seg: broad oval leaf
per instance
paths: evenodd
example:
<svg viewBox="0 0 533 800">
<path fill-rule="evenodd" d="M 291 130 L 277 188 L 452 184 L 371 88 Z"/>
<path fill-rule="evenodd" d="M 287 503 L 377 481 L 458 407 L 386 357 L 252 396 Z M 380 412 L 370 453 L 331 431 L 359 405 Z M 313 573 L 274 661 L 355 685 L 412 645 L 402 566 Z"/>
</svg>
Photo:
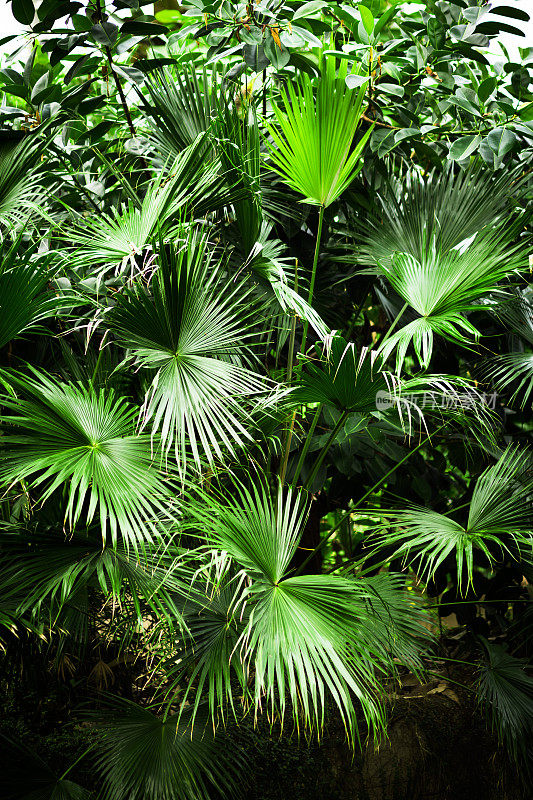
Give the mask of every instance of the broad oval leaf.
<svg viewBox="0 0 533 800">
<path fill-rule="evenodd" d="M 475 135 L 471 135 L 463 136 L 456 140 L 452 145 L 449 152 L 449 157 L 453 160 L 462 160 L 467 158 L 476 151 L 481 141 L 481 136 L 477 134 Z"/>
</svg>

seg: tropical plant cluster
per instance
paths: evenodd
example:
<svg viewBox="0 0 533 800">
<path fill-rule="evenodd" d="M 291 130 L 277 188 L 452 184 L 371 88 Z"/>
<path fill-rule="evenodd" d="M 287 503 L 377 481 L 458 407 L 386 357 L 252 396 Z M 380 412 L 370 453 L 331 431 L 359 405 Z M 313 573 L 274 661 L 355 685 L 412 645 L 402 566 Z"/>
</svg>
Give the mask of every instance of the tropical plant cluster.
<svg viewBox="0 0 533 800">
<path fill-rule="evenodd" d="M 531 215 L 533 140 L 533 49 L 520 49 L 520 64 L 488 52 L 502 31 L 518 33 L 529 15 L 516 7 L 466 0 L 426 2 L 185 2 L 12 0 L 11 8 L 26 34 L 2 39 L 0 131 L 0 657 L 2 686 L 10 705 L 52 731 L 70 726 L 85 744 L 60 770 L 6 725 L 0 728 L 5 761 L 0 778 L 3 798 L 153 800 L 235 797 L 247 790 L 246 745 L 232 737 L 232 727 L 264 722 L 306 738 L 319 738 L 328 718 L 338 718 L 350 749 L 385 738 L 392 696 L 408 675 L 424 679 L 466 665 L 466 693 L 525 783 L 532 772 L 533 683 L 531 672 L 532 503 L 533 296 L 531 286 Z M 79 780 L 79 764 L 90 764 L 91 780 Z"/>
</svg>

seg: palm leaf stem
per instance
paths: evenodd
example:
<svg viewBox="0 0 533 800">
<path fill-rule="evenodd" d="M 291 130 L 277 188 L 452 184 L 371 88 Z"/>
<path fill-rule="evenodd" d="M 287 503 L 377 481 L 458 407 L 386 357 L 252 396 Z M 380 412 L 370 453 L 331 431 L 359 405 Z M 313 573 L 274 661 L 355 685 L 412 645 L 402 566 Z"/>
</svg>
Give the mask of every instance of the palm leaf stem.
<svg viewBox="0 0 533 800">
<path fill-rule="evenodd" d="M 103 350 L 104 350 L 103 346 L 100 346 L 99 354 L 98 355 L 93 373 L 90 382 L 92 387 L 93 386 L 94 387 L 95 382 L 98 372 L 103 354 Z"/>
<path fill-rule="evenodd" d="M 317 234 L 315 246 L 308 300 L 308 305 L 312 305 L 320 245 L 321 241 L 325 207 L 322 203 L 320 207 Z M 280 481 L 283 486 L 285 477 L 296 416 L 296 412 L 293 412 L 290 425 L 285 442 L 280 475 Z M 308 330 L 308 321 L 307 318 L 304 322 L 302 339 L 301 354 L 305 355 Z M 292 376 L 292 360 L 290 372 Z M 292 355 L 290 351 L 289 357 Z"/>
<path fill-rule="evenodd" d="M 325 207 L 323 204 L 320 206 L 318 226 L 312 269 L 308 298 L 308 304 L 312 305 L 318 260 L 322 235 L 323 221 Z M 301 353 L 305 355 L 308 330 L 308 321 L 305 319 L 303 329 Z"/>
<path fill-rule="evenodd" d="M 295 471 L 291 485 L 295 486 L 301 471 L 302 466 L 312 440 L 313 435 L 321 413 L 323 408 L 323 403 L 320 403 L 317 408 L 305 441 Z"/>
<path fill-rule="evenodd" d="M 286 472 L 296 416 L 296 410 L 291 416 L 291 421 L 286 436 L 283 448 L 282 466 L 280 472 L 280 481 L 282 486 L 284 485 Z M 291 323 L 291 329 L 289 341 L 287 372 L 287 385 L 290 385 L 292 380 L 294 356 L 294 351 L 296 327 L 296 314 L 294 314 Z M 295 274 L 294 291 L 298 292 L 298 273 L 296 267 Z"/>
<path fill-rule="evenodd" d="M 296 322 L 297 316 L 294 312 L 291 322 L 291 330 L 289 340 L 289 342 L 287 372 L 287 384 L 290 385 L 292 379 L 294 359 L 295 336 L 296 332 Z M 296 260 L 294 290 L 298 294 L 298 279 L 297 262 Z"/>
<path fill-rule="evenodd" d="M 300 574 L 312 558 L 321 550 L 343 523 L 353 512 L 357 508 L 362 504 L 364 500 L 381 486 L 391 474 L 395 472 L 398 468 L 431 439 L 431 435 L 437 434 L 447 423 L 443 423 L 434 433 L 426 437 L 402 459 L 398 462 L 381 478 L 349 509 L 343 514 L 337 524 L 333 527 L 325 538 L 313 549 L 294 574 L 294 576 Z"/>
<path fill-rule="evenodd" d="M 59 778 L 58 781 L 60 782 L 66 779 L 68 775 L 72 770 L 90 751 L 94 749 L 94 744 L 92 744 L 83 751 L 79 757 L 69 764 L 67 768 Z"/>
<path fill-rule="evenodd" d="M 393 332 L 409 305 L 409 301 L 406 301 L 393 321 L 383 338 L 379 345 L 380 348 L 383 347 L 386 342 Z"/>
<path fill-rule="evenodd" d="M 343 411 L 336 424 L 332 430 L 324 446 L 317 457 L 305 482 L 303 488 L 308 489 L 312 484 L 321 467 L 324 460 L 335 440 L 339 431 L 344 423 L 350 411 Z"/>
<path fill-rule="evenodd" d="M 296 410 L 292 412 L 290 424 L 286 436 L 284 444 L 282 461 L 279 478 L 282 486 L 284 485 L 289 455 L 293 434 L 296 415 Z"/>
</svg>

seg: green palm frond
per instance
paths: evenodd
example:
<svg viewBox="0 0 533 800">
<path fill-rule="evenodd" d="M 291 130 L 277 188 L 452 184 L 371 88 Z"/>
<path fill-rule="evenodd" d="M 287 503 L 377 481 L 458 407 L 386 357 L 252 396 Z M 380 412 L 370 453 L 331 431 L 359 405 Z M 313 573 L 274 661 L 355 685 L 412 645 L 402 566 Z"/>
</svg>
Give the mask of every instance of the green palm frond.
<svg viewBox="0 0 533 800">
<path fill-rule="evenodd" d="M 533 736 L 533 678 L 524 671 L 528 661 L 514 657 L 501 646 L 482 640 L 488 658 L 481 667 L 477 683 L 478 698 L 485 708 L 501 743 L 505 746 L 520 768 L 526 770 L 526 775 L 530 776 L 533 766 L 532 740 Z"/>
<path fill-rule="evenodd" d="M 242 767 L 239 755 L 224 736 L 214 735 L 211 724 L 197 716 L 193 727 L 190 721 L 191 709 L 184 709 L 179 716 L 158 717 L 152 711 L 125 699 L 116 697 L 107 699 L 103 712 L 93 712 L 89 718 L 99 724 L 100 736 L 96 767 L 103 782 L 101 797 L 105 800 L 176 800 L 209 800 L 215 788 L 224 796 L 234 797 L 239 795 L 238 769 Z"/>
<path fill-rule="evenodd" d="M 261 237 L 261 233 L 266 227 L 270 229 L 275 221 L 284 228 L 288 218 L 305 218 L 305 208 L 293 208 L 296 198 L 284 187 L 274 188 L 275 174 L 265 168 L 261 145 L 261 134 L 256 109 L 250 101 L 241 108 L 234 102 L 221 106 L 215 119 L 213 129 L 214 142 L 221 162 L 223 176 L 228 186 L 238 186 L 241 190 L 242 198 L 233 203 L 234 224 L 226 232 L 235 240 L 235 246 L 243 257 L 247 257 Z"/>
<path fill-rule="evenodd" d="M 265 220 L 265 210 L 266 198 L 262 192 L 262 167 L 260 151 L 260 134 L 255 109 L 245 113 L 243 120 L 234 103 L 221 108 L 215 121 L 216 147 L 220 157 L 224 174 L 231 184 L 240 185 L 243 191 L 243 199 L 233 205 L 233 210 L 237 232 L 237 246 L 242 254 L 246 256 L 251 251 L 258 240 Z"/>
<path fill-rule="evenodd" d="M 260 135 L 255 110 L 246 111 L 242 119 L 234 103 L 221 108 L 215 121 L 216 145 L 226 179 L 230 184 L 239 185 L 242 189 L 243 199 L 233 204 L 236 247 L 243 256 L 247 256 L 253 249 L 260 237 L 262 229 L 268 216 L 267 201 L 268 195 L 262 192 L 263 173 L 261 160 Z"/>
<path fill-rule="evenodd" d="M 520 405 L 523 409 L 530 401 L 533 389 L 533 308 L 529 295 L 524 292 L 512 298 L 509 302 L 500 304 L 494 311 L 514 334 L 524 341 L 521 348 L 505 354 L 496 356 L 488 360 L 481 365 L 481 371 L 484 377 L 489 381 L 501 392 L 511 391 L 510 403 L 520 399 Z"/>
<path fill-rule="evenodd" d="M 196 527 L 204 532 L 210 545 L 222 560 L 230 558 L 235 575 L 245 577 L 245 581 L 233 581 L 232 618 L 242 621 L 244 631 L 231 631 L 232 659 L 242 659 L 240 670 L 231 672 L 218 661 L 218 653 L 227 653 L 228 646 L 205 655 L 203 668 L 219 678 L 212 681 L 211 713 L 216 714 L 220 703 L 226 700 L 230 675 L 251 674 L 250 688 L 245 693 L 257 713 L 266 705 L 270 715 L 284 717 L 288 702 L 298 726 L 302 722 L 311 729 L 320 730 L 328 695 L 337 706 L 351 739 L 357 736 L 357 718 L 354 702 L 361 705 L 369 726 L 375 733 L 385 722 L 378 697 L 377 674 L 394 670 L 394 634 L 388 640 L 389 649 L 383 637 L 385 616 L 384 605 L 380 606 L 381 617 L 374 611 L 379 604 L 379 587 L 342 575 L 291 575 L 290 565 L 300 540 L 306 517 L 306 508 L 301 495 L 280 489 L 274 498 L 263 488 L 253 486 L 249 489 L 238 487 L 232 492 L 232 503 L 210 496 L 210 507 L 201 501 L 188 507 Z M 406 603 L 406 612 L 413 610 Z"/>
<path fill-rule="evenodd" d="M 424 664 L 421 656 L 433 642 L 433 638 L 428 628 L 428 615 L 423 606 L 423 599 L 407 590 L 405 583 L 405 575 L 383 572 L 376 575 L 357 579 L 365 590 L 368 616 L 361 619 L 360 637 L 367 640 L 367 645 L 378 652 L 381 647 L 381 657 L 383 664 L 388 665 L 392 653 L 398 663 L 409 667 L 411 672 L 423 672 Z"/>
<path fill-rule="evenodd" d="M 22 240 L 22 234 L 9 247 L 4 240 L 0 246 L 0 349 L 16 337 L 30 330 L 35 333 L 43 332 L 40 323 L 60 313 L 62 307 L 72 305 L 72 300 L 58 290 L 52 290 L 50 282 L 56 272 L 52 267 L 54 254 L 37 254 L 38 244 L 31 245 L 25 249 Z"/>
<path fill-rule="evenodd" d="M 205 585 L 199 584 L 197 589 L 191 590 L 182 612 L 188 633 L 178 641 L 176 652 L 162 665 L 170 685 L 170 697 L 177 688 L 185 686 L 185 697 L 192 691 L 200 699 L 206 690 L 209 701 L 209 706 L 213 711 L 219 704 L 218 713 L 223 717 L 228 706 L 236 713 L 234 698 L 234 687 L 238 684 L 242 696 L 246 695 L 248 674 L 242 661 L 233 656 L 245 629 L 249 615 L 242 607 L 241 599 L 242 589 L 242 576 L 226 574 L 221 581 L 206 578 Z"/>
<path fill-rule="evenodd" d="M 526 289 L 520 290 L 506 302 L 501 303 L 493 310 L 497 317 L 509 328 L 511 332 L 519 336 L 533 347 L 533 297 L 530 285 Z"/>
<path fill-rule="evenodd" d="M 294 313 L 299 318 L 308 322 L 322 339 L 327 332 L 327 328 L 318 314 L 289 283 L 287 273 L 294 270 L 294 260 L 289 268 L 288 259 L 284 254 L 286 247 L 278 240 L 272 238 L 272 219 L 276 216 L 270 200 L 270 193 L 265 190 L 264 172 L 260 152 L 260 136 L 256 113 L 253 107 L 242 119 L 234 103 L 220 109 L 215 124 L 217 150 L 220 155 L 224 175 L 229 184 L 240 187 L 243 198 L 233 203 L 234 229 L 230 228 L 229 232 L 234 241 L 237 258 L 245 263 L 243 267 L 261 287 L 266 286 L 274 293 L 274 299 L 285 313 Z M 307 285 L 300 276 L 300 291 Z M 271 308 L 272 314 L 277 312 Z"/>
<path fill-rule="evenodd" d="M 143 425 L 152 424 L 152 435 L 159 434 L 164 453 L 174 448 L 177 461 L 183 468 L 190 450 L 197 465 L 201 462 L 201 452 L 212 464 L 214 457 L 223 458 L 223 446 L 231 453 L 250 437 L 243 423 L 247 416 L 246 399 L 265 392 L 266 384 L 260 377 L 241 365 L 250 333 L 250 308 L 244 308 L 251 291 L 236 282 L 228 292 L 225 286 L 222 262 L 213 262 L 207 237 L 195 233 L 172 247 L 159 244 L 156 269 L 148 287 L 139 280 L 119 294 L 109 317 L 110 329 L 130 352 L 135 365 L 147 371 L 153 377 L 142 411 Z"/>
<path fill-rule="evenodd" d="M 321 76 L 315 100 L 311 79 L 304 73 L 296 90 L 292 83 L 288 83 L 284 99 L 284 111 L 274 101 L 272 105 L 276 124 L 266 124 L 274 144 L 269 146 L 270 158 L 273 168 L 291 188 L 304 196 L 305 202 L 327 207 L 347 188 L 362 167 L 362 153 L 371 132 L 371 127 L 353 148 L 354 140 L 362 114 L 366 83 L 357 91 L 346 86 L 347 62 L 342 60 L 337 75 L 334 57 L 323 56 L 321 68 Z"/>
<path fill-rule="evenodd" d="M 41 628 L 33 624 L 31 620 L 26 616 L 21 616 L 17 602 L 2 599 L 2 606 L 0 610 L 0 654 L 5 655 L 10 648 L 4 643 L 2 635 L 7 633 L 11 641 L 15 637 L 17 638 L 22 630 L 30 632 L 38 637 L 42 635 Z"/>
<path fill-rule="evenodd" d="M 155 152 L 164 162 L 170 158 L 174 158 L 195 141 L 199 135 L 209 130 L 226 99 L 222 101 L 220 88 L 221 80 L 214 67 L 210 75 L 205 66 L 199 76 L 193 65 L 183 64 L 177 69 L 166 67 L 153 72 L 144 83 L 149 98 L 142 96 L 144 113 L 154 122 L 148 134 L 149 140 L 153 143 Z M 206 156 L 212 144 L 206 139 L 202 155 Z"/>
<path fill-rule="evenodd" d="M 477 480 L 470 503 L 467 522 L 463 525 L 451 517 L 422 507 L 414 506 L 396 511 L 381 513 L 385 521 L 377 536 L 378 547 L 395 547 L 394 558 L 401 557 L 415 568 L 423 578 L 430 579 L 449 555 L 455 555 L 460 591 L 466 577 L 467 589 L 473 581 L 474 549 L 484 555 L 489 566 L 506 558 L 519 560 L 522 552 L 530 552 L 533 542 L 531 534 L 533 480 L 530 476 L 531 460 L 528 452 L 509 447 L 495 464 L 485 470 Z"/>
<path fill-rule="evenodd" d="M 245 262 L 244 267 L 259 285 L 259 291 L 263 292 L 267 289 L 267 296 L 263 298 L 272 317 L 279 316 L 281 308 L 285 324 L 293 316 L 309 324 L 319 339 L 324 339 L 329 331 L 328 327 L 313 307 L 290 284 L 290 276 L 291 268 L 290 259 L 284 256 L 285 246 L 278 240 L 268 238 L 271 230 L 270 225 L 264 224 L 256 242 Z M 272 302 L 268 302 L 270 292 Z"/>
<path fill-rule="evenodd" d="M 223 208 L 235 198 L 225 189 L 216 164 L 206 165 L 202 158 L 202 150 L 206 137 L 202 134 L 194 143 L 180 153 L 172 163 L 166 165 L 149 186 L 142 200 L 129 186 L 129 197 L 127 205 L 123 204 L 120 208 L 113 207 L 110 214 L 104 213 L 99 216 L 86 218 L 68 229 L 67 235 L 74 249 L 69 259 L 69 266 L 82 272 L 94 270 L 97 275 L 111 268 L 117 272 L 124 272 L 128 269 L 133 274 L 138 272 L 154 237 L 159 234 L 173 236 L 173 227 L 185 210 L 200 215 Z"/>
<path fill-rule="evenodd" d="M 30 492 L 36 490 L 41 501 L 47 500 L 57 490 L 65 488 L 65 520 L 72 529 L 84 518 L 87 525 L 97 516 L 104 540 L 109 529 L 112 542 L 116 543 L 120 534 L 126 542 L 136 547 L 154 536 L 159 515 L 168 516 L 171 491 L 159 477 L 152 463 L 149 437 L 134 434 L 138 411 L 111 391 L 95 391 L 89 386 L 59 382 L 41 372 L 32 369 L 34 377 L 10 376 L 10 380 L 20 393 L 19 397 L 4 397 L 3 404 L 10 411 L 1 418 L 4 434 L 1 441 L 2 458 L 0 481 L 5 487 L 21 481 L 29 481 Z"/>
<path fill-rule="evenodd" d="M 29 135 L 14 147 L 0 152 L 0 236 L 22 229 L 32 228 L 37 220 L 50 219 L 45 210 L 50 193 L 49 189 L 44 186 L 42 177 L 39 173 L 39 159 L 47 144 L 47 138 Z"/>
<path fill-rule="evenodd" d="M 484 376 L 501 392 L 511 389 L 510 403 L 519 399 L 521 409 L 529 405 L 532 398 L 533 388 L 533 352 L 513 352 L 493 358 L 484 371 Z"/>
<path fill-rule="evenodd" d="M 379 265 L 380 273 L 398 294 L 416 313 L 417 318 L 385 339 L 378 350 L 386 360 L 397 347 L 396 370 L 401 369 L 408 346 L 412 342 L 419 362 L 424 368 L 430 364 L 435 334 L 462 345 L 472 343 L 480 337 L 479 332 L 465 315 L 480 308 L 479 301 L 493 293 L 502 293 L 501 281 L 512 278 L 527 266 L 527 251 L 524 243 L 512 244 L 512 233 L 507 226 L 493 230 L 483 231 L 471 242 L 446 252 L 439 249 L 435 238 L 428 246 L 420 260 L 410 253 L 398 252 L 392 254 L 389 263 L 383 262 Z"/>
<path fill-rule="evenodd" d="M 387 412 L 396 414 L 404 428 L 411 432 L 414 419 L 424 426 L 425 413 L 440 412 L 441 417 L 464 422 L 466 416 L 470 417 L 471 424 L 488 434 L 486 412 L 481 403 L 481 399 L 471 384 L 457 376 L 424 375 L 401 379 L 384 368 L 383 360 L 379 353 L 368 348 L 358 349 L 354 343 L 348 342 L 334 331 L 316 349 L 318 358 L 306 358 L 296 388 L 289 394 L 292 401 L 298 403 L 320 403 L 343 414 L 356 413 L 366 416 Z"/>
<path fill-rule="evenodd" d="M 179 623 L 181 616 L 177 599 L 180 593 L 185 596 L 187 585 L 172 575 L 167 581 L 158 563 L 158 551 L 145 545 L 142 554 L 132 555 L 123 546 L 103 547 L 98 536 L 75 534 L 66 541 L 57 535 L 41 530 L 20 530 L 9 525 L 0 530 L 0 561 L 3 578 L 1 592 L 2 604 L 6 603 L 15 608 L 14 617 L 23 619 L 28 615 L 34 625 L 44 625 L 53 629 L 58 625 L 64 627 L 69 637 L 73 635 L 72 625 L 64 625 L 63 614 L 76 605 L 89 590 L 98 590 L 118 603 L 127 598 L 134 610 L 133 625 L 142 623 L 142 608 L 148 608 L 170 628 Z M 84 643 L 86 639 L 87 615 L 82 615 L 83 630 L 77 638 Z"/>
<path fill-rule="evenodd" d="M 430 244 L 435 241 L 438 252 L 447 253 L 482 230 L 493 226 L 500 221 L 508 205 L 511 192 L 517 193 L 516 174 L 504 174 L 496 179 L 491 172 L 480 170 L 476 167 L 456 172 L 452 165 L 443 171 L 434 171 L 423 177 L 418 170 L 412 169 L 396 177 L 392 174 L 376 198 L 378 206 L 364 223 L 355 222 L 355 232 L 358 240 L 357 253 L 358 262 L 372 266 L 382 265 L 389 266 L 394 253 L 407 253 L 420 262 L 425 262 Z"/>
<path fill-rule="evenodd" d="M 390 373 L 383 370 L 381 361 L 375 352 L 363 347 L 360 352 L 353 343 L 347 341 L 335 332 L 326 337 L 324 344 L 316 346 L 316 358 L 305 359 L 298 385 L 291 395 L 295 403 L 323 403 L 339 411 L 369 414 L 376 412 L 380 395 L 395 397 L 399 386 L 399 381 Z"/>
</svg>

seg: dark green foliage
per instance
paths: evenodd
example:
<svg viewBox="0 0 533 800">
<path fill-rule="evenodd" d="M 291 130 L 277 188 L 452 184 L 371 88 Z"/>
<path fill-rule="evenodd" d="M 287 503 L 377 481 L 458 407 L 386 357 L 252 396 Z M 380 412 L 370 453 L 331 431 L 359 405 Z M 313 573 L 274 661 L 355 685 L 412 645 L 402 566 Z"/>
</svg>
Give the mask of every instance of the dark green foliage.
<svg viewBox="0 0 533 800">
<path fill-rule="evenodd" d="M 444 783 L 435 745 L 426 734 L 441 718 L 455 761 L 464 749 L 464 730 L 486 722 L 470 714 L 476 695 L 490 721 L 473 750 L 492 755 L 491 725 L 516 772 L 530 776 L 532 517 L 531 401 L 532 397 L 531 220 L 533 129 L 530 50 L 495 66 L 487 45 L 526 22 L 523 10 L 461 2 L 401 4 L 386 1 L 223 4 L 194 0 L 173 8 L 130 0 L 77 2 L 12 0 L 14 18 L 31 30 L 29 48 L 0 53 L 0 679 L 7 700 L 0 796 L 30 800 L 159 800 L 234 797 L 376 796 L 367 777 L 377 768 L 381 796 L 422 797 L 422 792 L 472 798 L 473 781 L 459 758 L 456 776 Z M 427 757 L 420 769 L 385 760 L 414 742 Z M 304 742 L 334 767 L 316 776 Z M 261 763 L 263 751 L 285 776 L 278 786 Z M 415 699 L 420 725 L 405 710 Z"/>
</svg>

